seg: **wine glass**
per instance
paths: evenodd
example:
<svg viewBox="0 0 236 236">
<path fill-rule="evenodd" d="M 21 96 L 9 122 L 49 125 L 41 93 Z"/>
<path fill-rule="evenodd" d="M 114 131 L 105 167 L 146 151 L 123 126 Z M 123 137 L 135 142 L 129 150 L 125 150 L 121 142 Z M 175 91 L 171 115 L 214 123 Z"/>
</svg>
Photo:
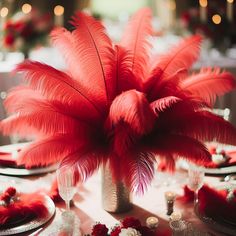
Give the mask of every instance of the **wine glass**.
<svg viewBox="0 0 236 236">
<path fill-rule="evenodd" d="M 196 204 L 198 200 L 198 193 L 199 189 L 203 186 L 204 180 L 204 174 L 205 174 L 202 168 L 191 164 L 189 165 L 188 174 L 188 185 L 189 189 L 193 190 L 194 192 L 194 204 Z"/>
<path fill-rule="evenodd" d="M 73 197 L 76 192 L 76 182 L 74 176 L 74 171 L 73 171 L 65 166 L 60 166 L 57 170 L 56 172 L 58 185 L 59 193 L 62 198 L 65 202 L 67 211 L 71 210 L 70 209 L 70 199 L 71 201 Z"/>
</svg>

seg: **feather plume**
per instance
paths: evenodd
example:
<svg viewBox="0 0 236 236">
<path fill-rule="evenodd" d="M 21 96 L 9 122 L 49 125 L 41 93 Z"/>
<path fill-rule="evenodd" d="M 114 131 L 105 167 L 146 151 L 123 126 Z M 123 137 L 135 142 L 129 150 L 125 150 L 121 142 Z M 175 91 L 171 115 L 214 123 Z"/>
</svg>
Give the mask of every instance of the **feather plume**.
<svg viewBox="0 0 236 236">
<path fill-rule="evenodd" d="M 194 95 L 200 97 L 205 100 L 208 104 L 214 104 L 217 95 L 219 96 L 224 94 L 225 93 L 230 91 L 236 87 L 236 82 L 232 74 L 231 74 L 227 72 L 221 72 L 219 68 L 216 68 L 212 70 L 211 68 L 205 68 L 200 71 L 200 73 L 194 74 L 191 76 L 182 81 L 180 84 L 181 89 L 186 90 L 190 92 Z"/>
<path fill-rule="evenodd" d="M 52 67 L 38 62 L 26 61 L 16 66 L 16 71 L 25 73 L 25 79 L 33 89 L 37 90 L 45 96 L 48 100 L 58 100 L 63 103 L 67 105 L 67 111 L 74 113 L 76 109 L 76 114 L 81 117 L 87 119 L 89 118 L 95 122 L 97 119 L 101 119 L 101 112 L 96 104 L 85 94 L 83 89 L 78 82 L 70 78 L 67 74 Z"/>
<path fill-rule="evenodd" d="M 183 158 L 200 165 L 203 165 L 210 162 L 211 160 L 211 155 L 208 151 L 208 150 L 202 143 L 195 139 L 181 134 L 174 134 L 162 133 L 164 134 L 159 134 L 155 135 L 149 139 L 145 141 L 147 146 L 145 147 L 144 145 L 144 150 L 145 148 L 156 155 L 163 156 L 168 156 L 176 158 Z M 166 158 L 166 162 L 168 162 L 168 159 Z M 171 157 L 170 160 L 172 162 Z"/>
<path fill-rule="evenodd" d="M 199 36 L 192 36 L 184 40 L 179 44 L 171 49 L 170 52 L 165 55 L 161 56 L 156 66 L 151 73 L 150 78 L 149 76 L 148 80 L 156 80 L 156 82 L 154 86 L 150 87 L 149 93 L 149 97 L 151 98 L 155 97 L 155 94 L 157 94 L 159 83 L 169 78 L 175 74 L 178 70 L 188 70 L 196 60 L 198 58 L 200 49 L 201 37 Z"/>
<path fill-rule="evenodd" d="M 21 86 L 17 86 L 10 90 L 10 91 L 7 96 L 7 97 L 4 101 L 4 105 L 8 113 L 12 113 L 16 112 L 18 106 L 21 106 L 21 102 L 26 100 L 29 99 L 41 99 L 43 98 L 40 93 L 28 87 L 29 86 L 19 85 Z"/>
<path fill-rule="evenodd" d="M 186 76 L 189 68 L 198 57 L 201 39 L 198 35 L 186 39 L 164 56 L 160 56 L 159 60 L 154 67 L 150 69 L 149 51 L 150 45 L 147 38 L 151 32 L 150 15 L 149 9 L 142 9 L 132 19 L 125 33 L 120 45 L 116 45 L 114 49 L 101 23 L 82 13 L 78 13 L 71 21 L 75 29 L 72 33 L 63 29 L 56 29 L 52 34 L 53 42 L 61 51 L 68 65 L 69 73 L 65 73 L 41 63 L 27 61 L 17 67 L 17 71 L 24 72 L 29 86 L 19 87 L 9 95 L 5 103 L 9 112 L 16 113 L 0 123 L 0 127 L 5 134 L 15 131 L 25 135 L 32 132 L 37 135 L 38 140 L 20 153 L 19 164 L 23 164 L 29 167 L 40 165 L 48 165 L 62 160 L 62 165 L 75 172 L 75 181 L 84 181 L 101 165 L 109 164 L 114 181 L 124 181 L 132 191 L 143 193 L 153 177 L 154 156 L 159 156 L 161 162 L 165 162 L 167 168 L 173 170 L 177 159 L 184 158 L 201 165 L 208 163 L 211 159 L 208 151 L 202 141 L 217 141 L 229 144 L 236 144 L 236 131 L 229 123 L 207 111 L 210 107 L 205 102 L 211 100 L 236 86 L 232 76 L 224 72 L 220 73 L 217 69 L 201 71 L 199 75 Z"/>
<path fill-rule="evenodd" d="M 80 76 L 81 76 L 80 67 L 78 61 L 80 61 L 80 58 L 76 52 L 76 39 L 72 34 L 71 32 L 62 27 L 58 27 L 58 28 L 53 29 L 50 35 L 51 37 L 52 45 L 55 46 L 62 55 L 72 76 L 74 80 L 79 80 Z"/>
<path fill-rule="evenodd" d="M 115 94 L 117 95 L 124 91 L 126 91 L 132 89 L 141 90 L 141 84 L 139 80 L 134 76 L 130 69 L 132 64 L 132 54 L 128 51 L 122 47 L 118 45 L 115 46 L 116 60 L 116 90 Z"/>
<path fill-rule="evenodd" d="M 74 173 L 74 180 L 77 182 L 82 182 L 86 181 L 88 177 L 89 177 L 104 163 L 106 158 L 105 155 L 99 155 L 99 153 L 95 153 L 94 150 L 92 152 L 87 150 L 87 152 L 83 149 L 79 151 L 68 155 L 63 159 L 61 163 L 61 167 L 68 169 Z"/>
<path fill-rule="evenodd" d="M 32 127 L 41 132 L 48 135 L 56 133 L 70 133 L 75 135 L 79 133 L 83 136 L 90 131 L 90 127 L 94 125 L 86 120 L 75 117 L 68 115 L 66 111 L 66 106 L 58 102 L 48 101 L 44 99 L 39 99 L 23 97 L 10 106 L 12 110 L 14 106 L 14 111 L 18 114 L 10 118 L 6 119 L 2 121 L 0 126 L 3 131 L 3 133 L 8 134 L 12 132 L 22 131 L 22 127 Z"/>
<path fill-rule="evenodd" d="M 173 117 L 173 119 L 168 121 L 165 126 L 165 130 L 180 133 L 185 135 L 190 136 L 202 141 L 215 141 L 226 144 L 236 145 L 236 129 L 231 124 L 220 117 L 207 111 L 199 111 L 192 113 L 187 113 L 180 115 L 177 117 Z"/>
<path fill-rule="evenodd" d="M 80 82 L 87 91 L 89 95 L 95 99 L 96 103 L 100 105 L 100 107 L 104 108 L 109 104 L 115 96 L 115 84 L 112 78 L 114 75 L 114 52 L 110 38 L 105 34 L 105 30 L 99 21 L 97 21 L 91 17 L 81 12 L 78 12 L 75 17 L 72 18 L 72 23 L 76 28 L 72 33 L 76 40 L 76 52 L 80 59 L 80 69 L 81 75 L 79 79 Z M 91 86 L 91 81 L 93 81 L 93 86 Z"/>
<path fill-rule="evenodd" d="M 53 164 L 64 159 L 67 155 L 78 152 L 85 147 L 87 147 L 86 141 L 77 138 L 68 134 L 64 135 L 60 134 L 62 135 L 57 135 L 47 138 L 42 139 L 31 144 L 26 147 L 27 148 L 22 149 L 17 160 L 17 165 L 24 165 L 28 168 L 35 166 L 44 166 L 48 165 Z"/>
<path fill-rule="evenodd" d="M 154 172 L 154 157 L 152 154 L 144 153 L 140 152 L 142 153 L 135 153 L 126 158 L 126 159 L 123 166 L 122 167 L 123 176 L 127 186 L 131 186 L 131 191 L 136 193 L 137 194 L 143 194 L 147 188 L 153 178 Z"/>
<path fill-rule="evenodd" d="M 127 123 L 137 134 L 141 135 L 146 133 L 150 131 L 154 125 L 155 120 L 155 116 L 153 111 L 151 109 L 147 100 L 146 99 L 144 94 L 139 92 L 135 90 L 130 90 L 123 93 L 117 97 L 115 99 L 111 105 L 110 109 L 109 118 L 113 125 L 116 125 L 118 122 L 123 121 Z"/>
<path fill-rule="evenodd" d="M 181 99 L 174 96 L 169 96 L 167 97 L 166 97 L 159 99 L 155 101 L 150 104 L 151 108 L 152 108 L 156 115 L 158 115 L 159 112 L 163 112 L 166 109 L 170 107 Z"/>
<path fill-rule="evenodd" d="M 130 50 L 133 55 L 132 63 L 130 68 L 132 72 L 140 81 L 144 81 L 148 68 L 147 69 L 147 64 L 149 60 L 149 54 L 151 47 L 151 46 L 148 40 L 148 36 L 152 35 L 151 17 L 151 13 L 150 9 L 146 8 L 144 8 L 140 10 L 134 15 L 129 23 L 126 28 L 122 37 L 120 45 L 129 50 Z"/>
</svg>

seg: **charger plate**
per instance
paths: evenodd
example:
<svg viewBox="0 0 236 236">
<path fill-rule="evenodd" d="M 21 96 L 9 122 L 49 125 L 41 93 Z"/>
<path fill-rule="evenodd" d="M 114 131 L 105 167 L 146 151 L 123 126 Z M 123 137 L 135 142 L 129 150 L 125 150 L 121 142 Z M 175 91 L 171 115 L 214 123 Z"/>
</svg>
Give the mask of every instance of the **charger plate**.
<svg viewBox="0 0 236 236">
<path fill-rule="evenodd" d="M 44 167 L 30 169 L 20 168 L 15 168 L 0 166 L 0 174 L 8 175 L 13 176 L 22 176 L 37 175 L 51 172 L 55 171 L 58 167 L 58 164 L 53 164 L 55 165 L 52 165 Z"/>
<path fill-rule="evenodd" d="M 8 228 L 0 229 L 0 236 L 5 235 L 13 235 L 26 232 L 32 230 L 33 230 L 45 224 L 54 216 L 55 212 L 55 205 L 51 198 L 45 195 L 45 203 L 48 210 L 48 214 L 43 218 L 36 218 L 20 225 L 14 227 Z"/>
</svg>

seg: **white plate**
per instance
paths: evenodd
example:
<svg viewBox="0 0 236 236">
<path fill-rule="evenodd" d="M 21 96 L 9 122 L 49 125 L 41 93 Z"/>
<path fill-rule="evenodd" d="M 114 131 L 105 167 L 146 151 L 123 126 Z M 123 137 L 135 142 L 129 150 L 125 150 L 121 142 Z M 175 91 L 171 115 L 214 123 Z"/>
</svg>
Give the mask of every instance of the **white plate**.
<svg viewBox="0 0 236 236">
<path fill-rule="evenodd" d="M 212 168 L 206 168 L 202 167 L 202 168 L 206 174 L 227 174 L 236 173 L 236 166 L 228 166 L 228 167 Z M 189 166 L 188 162 L 187 162 L 183 160 L 182 160 L 178 162 L 179 166 L 180 167 L 186 170 L 190 169 L 189 168 Z"/>
<path fill-rule="evenodd" d="M 51 198 L 45 195 L 45 203 L 48 210 L 48 213 L 46 217 L 42 218 L 37 218 L 30 221 L 24 224 L 10 228 L 6 229 L 0 229 L 0 236 L 5 235 L 13 235 L 29 231 L 37 228 L 45 224 L 54 216 L 55 212 L 55 206 Z"/>
<path fill-rule="evenodd" d="M 46 167 L 36 168 L 30 169 L 20 168 L 16 168 L 6 167 L 0 166 L 0 174 L 2 174 L 12 176 L 22 176 L 37 175 L 51 172 L 55 171 L 58 167 L 58 164 L 54 164 Z"/>
</svg>

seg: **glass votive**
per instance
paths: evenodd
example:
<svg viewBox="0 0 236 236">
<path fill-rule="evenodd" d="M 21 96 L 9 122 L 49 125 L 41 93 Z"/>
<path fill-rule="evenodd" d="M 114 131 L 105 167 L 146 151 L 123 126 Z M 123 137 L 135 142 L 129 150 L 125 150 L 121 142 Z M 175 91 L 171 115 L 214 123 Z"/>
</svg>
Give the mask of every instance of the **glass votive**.
<svg viewBox="0 0 236 236">
<path fill-rule="evenodd" d="M 149 217 L 146 219 L 146 223 L 147 227 L 149 227 L 151 229 L 156 229 L 158 227 L 159 223 L 159 221 L 157 217 L 155 217 L 151 216 L 153 217 Z"/>
<path fill-rule="evenodd" d="M 181 220 L 172 220 L 174 221 L 170 221 L 169 224 L 172 231 L 172 236 L 185 236 L 186 234 L 187 229 L 187 225 L 185 221 Z"/>
<path fill-rule="evenodd" d="M 167 215 L 171 215 L 173 212 L 174 203 L 176 195 L 175 193 L 171 191 L 167 191 L 166 193 L 165 191 L 165 196 L 167 207 Z"/>
<path fill-rule="evenodd" d="M 170 216 L 170 221 L 177 221 L 182 219 L 182 215 L 181 212 L 178 212 L 177 211 L 173 212 Z"/>
</svg>

